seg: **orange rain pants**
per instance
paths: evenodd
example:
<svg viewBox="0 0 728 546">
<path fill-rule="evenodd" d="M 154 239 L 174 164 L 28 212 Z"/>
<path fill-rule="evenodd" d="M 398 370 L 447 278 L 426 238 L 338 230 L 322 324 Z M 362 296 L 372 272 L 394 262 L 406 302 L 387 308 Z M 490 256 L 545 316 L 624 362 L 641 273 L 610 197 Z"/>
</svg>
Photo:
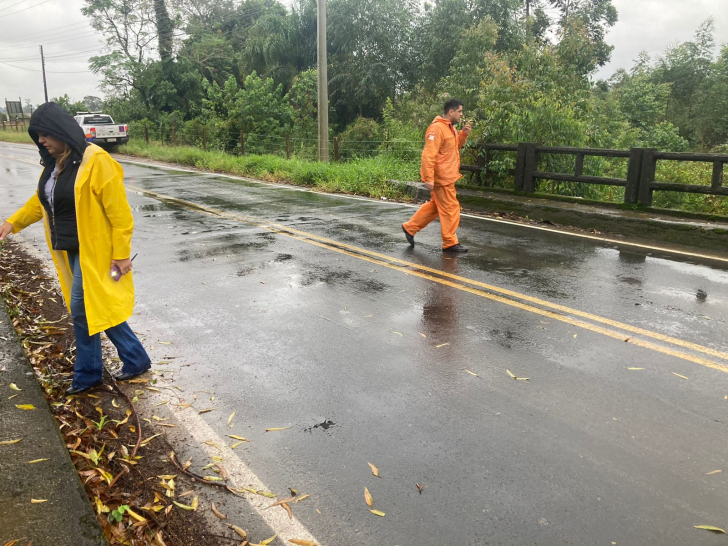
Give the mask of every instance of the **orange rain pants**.
<svg viewBox="0 0 728 546">
<path fill-rule="evenodd" d="M 456 233 L 460 220 L 460 205 L 456 196 L 455 184 L 441 185 L 436 184 L 431 192 L 431 200 L 423 204 L 407 223 L 403 224 L 404 229 L 413 236 L 439 216 L 443 243 L 442 248 L 447 248 L 459 243 Z"/>
</svg>

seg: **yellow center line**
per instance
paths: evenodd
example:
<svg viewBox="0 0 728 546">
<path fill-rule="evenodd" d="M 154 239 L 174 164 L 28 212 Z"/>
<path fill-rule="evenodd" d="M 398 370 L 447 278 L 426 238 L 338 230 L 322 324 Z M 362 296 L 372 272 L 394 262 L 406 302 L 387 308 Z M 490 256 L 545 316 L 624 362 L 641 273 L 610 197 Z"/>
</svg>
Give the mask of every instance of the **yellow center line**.
<svg viewBox="0 0 728 546">
<path fill-rule="evenodd" d="M 713 369 L 728 373 L 728 366 L 697 356 L 634 337 L 625 340 L 625 333 L 585 322 L 581 320 L 557 313 L 557 311 L 583 317 L 634 333 L 637 333 L 700 352 L 727 359 L 728 354 L 696 344 L 594 315 L 497 287 L 367 250 L 285 226 L 215 209 L 127 184 L 128 188 L 205 213 L 246 223 L 326 249 L 444 285 L 543 316 L 635 345 L 701 365 Z M 551 308 L 543 309 L 504 297 L 503 295 L 517 298 Z M 453 282 L 454 281 L 483 287 L 491 291 L 500 292 L 502 296 Z M 452 277 L 453 281 L 441 277 Z"/>
</svg>

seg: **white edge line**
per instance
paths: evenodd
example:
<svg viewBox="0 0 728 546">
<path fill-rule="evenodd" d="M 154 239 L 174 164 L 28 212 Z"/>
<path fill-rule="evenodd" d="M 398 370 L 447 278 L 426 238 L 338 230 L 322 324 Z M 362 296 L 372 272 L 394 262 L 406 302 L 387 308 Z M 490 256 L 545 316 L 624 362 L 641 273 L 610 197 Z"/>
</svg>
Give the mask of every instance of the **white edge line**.
<svg viewBox="0 0 728 546">
<path fill-rule="evenodd" d="M 226 443 L 232 441 L 218 435 L 193 408 L 186 408 L 171 412 L 172 419 L 179 423 L 205 452 L 209 456 L 223 456 L 221 464 L 228 473 L 234 488 L 250 487 L 256 490 L 271 491 L 249 467 L 246 463 L 242 461 Z M 320 545 L 322 544 L 295 515 L 290 520 L 282 508 L 277 508 L 266 510 L 276 500 L 258 495 L 248 494 L 244 498 L 261 519 L 285 542 L 292 538 L 308 540 Z M 222 451 L 218 451 L 213 447 L 203 442 L 211 441 L 221 447 Z M 163 396 L 156 394 L 147 399 L 150 403 L 155 399 L 164 400 Z"/>
<path fill-rule="evenodd" d="M 681 256 L 704 259 L 728 263 L 728 258 L 713 255 L 696 253 L 656 246 L 595 236 L 591 235 L 527 224 L 465 213 L 460 216 L 484 221 L 570 236 L 617 245 L 625 246 L 670 254 L 676 254 Z M 313 193 L 339 198 L 413 208 L 417 208 L 420 206 L 400 202 L 384 201 L 371 198 L 341 194 L 315 191 L 309 188 L 304 188 L 292 185 L 266 182 L 246 177 L 242 177 L 221 173 L 215 173 L 168 166 L 141 162 L 133 160 L 121 159 L 122 162 L 165 170 L 186 172 L 214 177 L 220 177 L 238 180 L 279 189 L 283 189 Z M 24 159 L 6 156 L 0 156 L 28 163 L 31 162 Z"/>
<path fill-rule="evenodd" d="M 559 234 L 618 245 L 638 248 L 689 257 L 713 260 L 728 263 L 728 258 L 712 255 L 695 253 L 662 247 L 601 237 L 540 226 L 536 226 L 512 221 L 492 218 L 467 213 L 460 216 L 479 220 Z M 295 186 L 287 184 L 271 183 L 246 177 L 242 177 L 221 173 L 214 173 L 147 163 L 131 160 L 122 159 L 121 161 L 133 164 L 169 170 L 173 170 L 238 180 L 276 188 L 321 194 L 333 197 L 383 204 L 413 208 L 419 208 L 420 205 L 399 202 L 385 201 L 359 196 L 315 191 L 309 188 Z"/>
</svg>

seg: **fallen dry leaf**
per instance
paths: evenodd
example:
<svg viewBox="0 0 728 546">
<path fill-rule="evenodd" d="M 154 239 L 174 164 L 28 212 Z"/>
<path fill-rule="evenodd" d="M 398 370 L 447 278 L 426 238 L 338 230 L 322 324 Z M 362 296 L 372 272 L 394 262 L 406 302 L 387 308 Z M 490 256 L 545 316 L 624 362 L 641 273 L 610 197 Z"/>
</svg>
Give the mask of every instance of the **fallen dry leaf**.
<svg viewBox="0 0 728 546">
<path fill-rule="evenodd" d="M 205 408 L 207 409 L 203 409 L 199 410 L 198 414 L 202 414 L 210 412 L 217 409 L 218 408 Z"/>
<path fill-rule="evenodd" d="M 235 525 L 230 525 L 230 528 L 235 532 L 241 537 L 245 539 L 246 537 L 247 539 L 247 532 L 241 528 Z"/>
<path fill-rule="evenodd" d="M 250 440 L 241 436 L 235 435 L 228 435 L 228 437 L 238 440 L 239 440 L 242 442 L 249 442 Z"/>
<path fill-rule="evenodd" d="M 370 510 L 371 513 L 378 516 L 383 517 L 385 516 L 385 513 L 381 511 L 372 509 L 373 510 Z"/>
<path fill-rule="evenodd" d="M 424 488 L 424 486 L 422 484 L 416 483 L 416 486 L 419 491 L 420 495 L 421 494 Z"/>
<path fill-rule="evenodd" d="M 627 369 L 632 371 L 643 370 L 646 368 L 636 367 L 628 367 Z"/>
<path fill-rule="evenodd" d="M 531 378 L 521 377 L 520 377 L 514 374 L 509 370 L 507 369 L 506 371 L 510 377 L 514 379 L 515 380 L 526 381 L 530 379 Z"/>
<path fill-rule="evenodd" d="M 420 332 L 420 334 L 423 338 L 427 338 L 428 337 L 427 334 Z"/>
<path fill-rule="evenodd" d="M 50 460 L 51 459 L 45 458 L 40 458 L 42 459 L 38 459 L 32 460 L 27 462 L 27 464 L 34 464 Z"/>
<path fill-rule="evenodd" d="M 318 546 L 314 542 L 306 540 L 300 539 L 289 539 L 288 541 L 298 546 Z"/>
<path fill-rule="evenodd" d="M 270 508 L 287 503 L 295 500 L 295 497 L 288 497 L 290 498 L 283 499 L 276 502 L 267 507 L 266 509 Z"/>
<path fill-rule="evenodd" d="M 672 374 L 683 379 L 688 380 L 689 380 L 689 378 L 683 375 L 679 374 L 675 372 L 671 372 L 674 373 Z"/>
<path fill-rule="evenodd" d="M 372 496 L 369 491 L 365 486 L 364 491 L 365 501 L 368 506 L 373 507 L 373 500 Z"/>
<path fill-rule="evenodd" d="M 378 468 L 372 464 L 368 462 L 367 463 L 371 469 L 372 474 L 377 477 L 380 477 Z"/>
<path fill-rule="evenodd" d="M 310 495 L 309 494 L 305 494 L 297 498 L 296 499 L 294 503 L 295 504 L 299 503 L 298 502 L 310 497 Z"/>
<path fill-rule="evenodd" d="M 47 502 L 47 499 L 34 499 L 32 497 L 30 502 L 34 504 L 38 504 L 42 503 Z"/>
<path fill-rule="evenodd" d="M 704 525 L 697 525 L 699 526 L 694 526 L 694 528 L 699 529 L 701 529 L 713 532 L 719 534 L 726 534 L 726 531 L 720 528 L 712 526 Z"/>
<path fill-rule="evenodd" d="M 439 348 L 447 346 L 451 343 L 447 342 L 445 343 L 441 343 L 443 344 L 436 345 L 436 348 Z"/>
<path fill-rule="evenodd" d="M 25 410 L 34 410 L 36 409 L 34 405 L 32 404 L 17 404 L 15 405 L 18 409 Z"/>
<path fill-rule="evenodd" d="M 220 519 L 227 519 L 227 516 L 226 516 L 218 511 L 215 506 L 213 501 L 213 503 L 211 505 L 211 509 L 214 514 L 215 515 Z"/>
<path fill-rule="evenodd" d="M 227 421 L 227 425 L 230 426 L 232 421 L 236 414 L 236 412 L 233 412 L 229 417 Z"/>
<path fill-rule="evenodd" d="M 293 519 L 292 510 L 287 502 L 280 505 L 286 510 L 287 514 L 288 512 L 289 519 Z"/>
<path fill-rule="evenodd" d="M 185 510 L 191 511 L 196 510 L 191 506 L 180 503 L 176 501 L 173 501 L 174 504 L 181 508 Z"/>
<path fill-rule="evenodd" d="M 709 472 L 705 475 L 711 475 L 715 474 L 720 473 L 723 471 L 721 470 L 716 470 Z"/>
<path fill-rule="evenodd" d="M 292 428 L 292 427 L 288 426 L 290 427 L 275 427 L 266 429 L 265 432 L 275 431 L 279 431 L 286 430 Z"/>
<path fill-rule="evenodd" d="M 23 439 L 22 438 L 18 438 L 18 439 L 2 441 L 0 441 L 0 445 L 11 445 L 19 442 Z"/>
<path fill-rule="evenodd" d="M 22 391 L 22 389 L 18 388 L 15 383 L 10 383 L 9 387 L 13 390 L 16 391 Z"/>
<path fill-rule="evenodd" d="M 396 334 L 402 337 L 403 337 L 403 334 L 399 332 L 395 331 L 392 331 L 393 334 Z"/>
<path fill-rule="evenodd" d="M 277 539 L 278 534 L 275 534 L 275 535 L 264 541 L 263 541 L 260 543 L 262 546 L 266 546 L 270 544 L 276 537 Z"/>
<path fill-rule="evenodd" d="M 479 376 L 478 374 L 467 369 L 465 369 L 466 372 L 476 377 L 480 377 Z"/>
</svg>

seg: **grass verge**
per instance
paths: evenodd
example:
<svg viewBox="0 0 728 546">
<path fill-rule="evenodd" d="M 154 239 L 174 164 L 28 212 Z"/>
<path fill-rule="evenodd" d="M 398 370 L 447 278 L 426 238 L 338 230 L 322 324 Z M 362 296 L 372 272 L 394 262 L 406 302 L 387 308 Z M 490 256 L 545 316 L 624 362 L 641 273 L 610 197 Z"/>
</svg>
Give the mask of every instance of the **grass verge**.
<svg viewBox="0 0 728 546">
<path fill-rule="evenodd" d="M 0 130 L 0 141 L 4 142 L 23 143 L 27 143 L 32 144 L 33 142 L 26 130 L 21 131 L 17 131 L 9 129 Z"/>
<path fill-rule="evenodd" d="M 254 156 L 236 156 L 220 151 L 205 151 L 197 148 L 180 146 L 172 147 L 145 143 L 132 140 L 128 144 L 119 147 L 118 152 L 133 156 L 197 167 L 209 171 L 250 177 L 273 182 L 282 182 L 317 188 L 323 191 L 348 193 L 377 198 L 383 197 L 405 201 L 412 200 L 403 190 L 387 182 L 392 179 L 403 180 L 419 180 L 419 164 L 387 158 L 377 158 L 361 159 L 344 163 L 321 163 L 298 159 L 289 159 L 270 155 Z"/>
</svg>

